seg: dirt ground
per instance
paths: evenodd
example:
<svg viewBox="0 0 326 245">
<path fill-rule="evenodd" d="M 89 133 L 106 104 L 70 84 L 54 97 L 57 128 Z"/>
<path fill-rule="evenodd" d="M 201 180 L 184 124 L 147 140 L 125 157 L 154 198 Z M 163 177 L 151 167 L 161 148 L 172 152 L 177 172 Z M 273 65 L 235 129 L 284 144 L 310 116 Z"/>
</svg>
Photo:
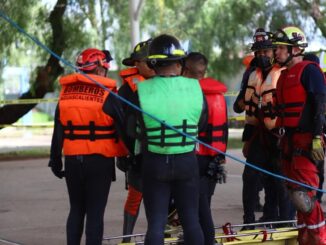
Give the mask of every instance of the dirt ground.
<svg viewBox="0 0 326 245">
<path fill-rule="evenodd" d="M 47 166 L 48 159 L 28 159 L 30 160 L 8 161 L 0 162 L 0 178 L 1 182 L 0 189 L 0 245 L 13 244 L 36 245 L 52 245 L 65 244 L 65 224 L 69 209 L 67 192 L 64 180 L 60 180 L 53 176 L 51 171 Z M 228 160 L 227 166 L 228 174 L 228 183 L 217 186 L 212 202 L 212 209 L 214 220 L 216 225 L 222 225 L 228 222 L 233 224 L 242 223 L 242 210 L 241 197 L 242 181 L 241 176 L 243 169 L 243 165 L 232 160 Z M 122 232 L 123 210 L 124 202 L 127 193 L 124 189 L 124 174 L 117 169 L 117 181 L 112 184 L 105 216 L 105 227 L 104 236 L 111 236 L 120 235 Z M 134 232 L 139 233 L 145 232 L 146 228 L 146 221 L 143 206 Z M 232 150 L 228 152 L 242 159 L 240 150 Z M 261 213 L 257 213 L 257 218 L 261 217 Z"/>
</svg>

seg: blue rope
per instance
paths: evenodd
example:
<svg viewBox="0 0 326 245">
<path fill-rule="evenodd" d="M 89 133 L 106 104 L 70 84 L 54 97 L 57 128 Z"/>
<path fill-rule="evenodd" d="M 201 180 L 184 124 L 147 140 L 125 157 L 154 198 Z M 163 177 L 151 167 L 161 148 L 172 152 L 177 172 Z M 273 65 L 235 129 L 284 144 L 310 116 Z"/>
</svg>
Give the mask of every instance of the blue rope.
<svg viewBox="0 0 326 245">
<path fill-rule="evenodd" d="M 109 92 L 117 98 L 130 106 L 162 124 L 171 129 L 182 135 L 191 139 L 196 142 L 201 144 L 210 149 L 234 160 L 266 174 L 301 186 L 309 189 L 321 192 L 326 193 L 326 191 L 300 182 L 286 177 L 281 175 L 270 172 L 264 169 L 242 160 L 227 153 L 225 153 L 199 140 L 195 137 L 189 135 L 166 123 L 155 116 L 148 113 L 130 102 L 116 93 L 114 93 L 107 88 L 103 85 L 92 78 L 82 71 L 80 70 L 71 63 L 62 58 L 51 50 L 37 39 L 29 34 L 16 23 L 1 11 L 0 12 L 0 16 L 14 27 L 20 32 L 28 37 L 38 45 L 56 58 L 61 61 L 67 66 L 79 72 L 96 84 L 98 86 L 104 89 Z"/>
</svg>

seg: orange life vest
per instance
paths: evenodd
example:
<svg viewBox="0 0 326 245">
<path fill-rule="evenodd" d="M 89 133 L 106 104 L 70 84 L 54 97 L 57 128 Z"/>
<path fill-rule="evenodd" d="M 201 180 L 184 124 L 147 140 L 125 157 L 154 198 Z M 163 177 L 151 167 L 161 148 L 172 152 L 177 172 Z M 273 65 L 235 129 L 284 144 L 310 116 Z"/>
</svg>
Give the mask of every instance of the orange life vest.
<svg viewBox="0 0 326 245">
<path fill-rule="evenodd" d="M 281 74 L 282 70 L 286 69 L 285 67 L 281 67 L 277 65 L 275 65 L 269 73 L 264 82 L 262 83 L 260 92 L 262 100 L 261 101 L 261 108 L 263 112 L 263 117 L 264 123 L 266 128 L 270 130 L 274 128 L 275 128 L 276 124 L 277 117 L 276 102 L 276 89 L 278 80 Z"/>
<path fill-rule="evenodd" d="M 88 78 L 81 74 L 77 73 L 65 76 L 60 79 L 60 83 L 62 87 L 60 94 L 59 101 L 60 121 L 63 126 L 64 134 L 63 150 L 65 155 L 79 155 L 100 154 L 108 157 L 123 156 L 127 155 L 127 150 L 120 139 L 117 136 L 114 127 L 114 123 L 113 119 L 102 111 L 103 104 L 110 92 L 98 86 Z M 115 89 L 116 83 L 114 80 L 96 75 L 87 75 L 92 79 L 102 84 L 111 90 Z"/>
<path fill-rule="evenodd" d="M 138 69 L 135 67 L 131 67 L 133 68 L 128 68 L 121 71 L 120 72 L 119 74 L 120 76 L 123 80 L 123 84 L 127 83 L 132 90 L 133 92 L 137 91 L 137 83 L 144 81 L 145 79 L 141 74 L 140 76 Z"/>
<path fill-rule="evenodd" d="M 281 73 L 281 71 L 285 69 L 278 66 L 279 65 L 274 65 L 270 72 L 268 74 L 264 81 L 262 72 L 260 68 L 258 68 L 250 74 L 245 94 L 246 123 L 253 125 L 257 125 L 259 123 L 258 116 L 258 110 L 262 110 L 263 114 L 262 114 L 265 125 L 269 130 L 275 127 L 276 119 L 275 99 L 277 82 Z"/>
<path fill-rule="evenodd" d="M 199 133 L 198 139 L 202 141 L 223 152 L 226 151 L 228 131 L 227 122 L 227 108 L 225 98 L 223 94 L 227 91 L 227 87 L 222 83 L 210 77 L 199 80 L 200 85 L 205 96 L 208 106 L 208 123 L 206 131 Z M 196 153 L 200 155 L 206 155 L 215 156 L 219 153 L 212 150 L 200 144 L 197 144 L 196 149 Z"/>
</svg>

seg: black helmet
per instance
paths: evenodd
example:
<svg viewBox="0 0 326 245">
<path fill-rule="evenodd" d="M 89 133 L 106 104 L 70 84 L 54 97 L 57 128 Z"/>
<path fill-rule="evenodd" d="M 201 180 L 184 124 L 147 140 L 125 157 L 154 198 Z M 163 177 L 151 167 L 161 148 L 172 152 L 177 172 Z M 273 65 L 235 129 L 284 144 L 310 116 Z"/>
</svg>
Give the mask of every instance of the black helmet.
<svg viewBox="0 0 326 245">
<path fill-rule="evenodd" d="M 153 39 L 153 40 L 150 45 L 149 50 L 148 61 L 151 65 L 155 65 L 158 61 L 160 63 L 168 61 L 175 61 L 180 60 L 186 57 L 186 53 L 185 52 L 182 48 L 179 42 L 175 37 L 171 36 L 172 35 L 163 34 Z"/>
<path fill-rule="evenodd" d="M 147 41 L 144 41 L 137 44 L 134 48 L 133 53 L 131 53 L 130 57 L 126 58 L 121 63 L 127 66 L 134 66 L 135 61 L 143 60 L 147 58 L 148 54 L 149 44 L 151 43 L 152 39 L 148 39 Z"/>
<path fill-rule="evenodd" d="M 271 39 L 272 39 L 272 33 L 268 32 L 265 31 L 264 28 L 258 28 L 255 32 L 254 36 L 253 37 L 254 42 L 251 47 L 251 49 L 253 52 L 265 49 L 270 49 L 274 48 L 274 46 Z"/>
</svg>

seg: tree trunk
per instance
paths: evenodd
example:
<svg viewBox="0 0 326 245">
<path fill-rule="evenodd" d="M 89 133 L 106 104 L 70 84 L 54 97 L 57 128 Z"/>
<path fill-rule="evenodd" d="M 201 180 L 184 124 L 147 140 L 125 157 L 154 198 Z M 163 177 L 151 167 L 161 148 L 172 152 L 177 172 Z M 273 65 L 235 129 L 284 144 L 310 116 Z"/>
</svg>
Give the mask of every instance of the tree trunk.
<svg viewBox="0 0 326 245">
<path fill-rule="evenodd" d="M 58 76 L 62 74 L 64 70 L 60 65 L 58 60 L 52 55 L 51 55 L 47 62 L 46 66 L 41 68 L 37 68 L 37 77 L 30 90 L 22 94 L 18 99 L 28 99 L 43 98 L 46 93 L 53 90 L 53 85 L 56 80 Z M 61 56 L 65 48 L 64 36 L 63 27 L 63 15 L 65 11 L 67 4 L 67 0 L 58 0 L 54 8 L 51 12 L 49 18 L 50 23 L 52 28 L 52 42 L 50 48 L 53 52 L 60 56 Z M 0 108 L 0 125 L 8 124 L 11 124 L 17 121 L 37 105 L 37 103 L 33 103 L 31 104 L 7 105 Z M 0 130 L 2 127 L 0 126 Z"/>
</svg>

